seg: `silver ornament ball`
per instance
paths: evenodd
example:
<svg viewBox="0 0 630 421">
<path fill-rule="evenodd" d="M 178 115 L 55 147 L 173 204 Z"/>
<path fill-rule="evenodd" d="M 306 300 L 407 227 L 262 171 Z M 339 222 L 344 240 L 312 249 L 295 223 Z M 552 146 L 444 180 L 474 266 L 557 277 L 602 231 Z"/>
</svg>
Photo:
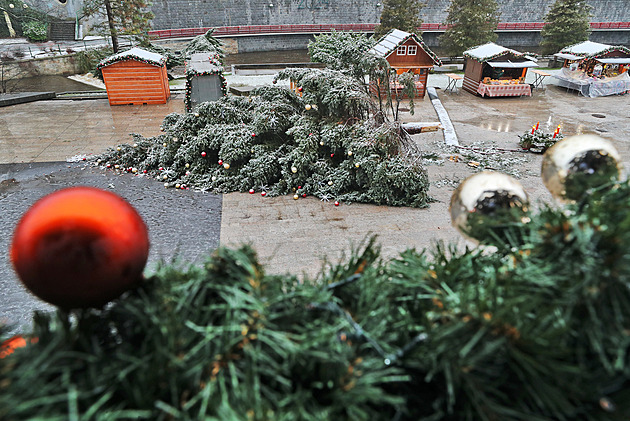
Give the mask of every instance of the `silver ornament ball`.
<svg viewBox="0 0 630 421">
<path fill-rule="evenodd" d="M 621 159 L 619 154 L 612 143 L 596 135 L 585 134 L 566 138 L 558 142 L 546 151 L 543 157 L 541 172 L 543 183 L 555 198 L 565 201 L 573 201 L 581 199 L 592 189 L 600 188 L 620 179 L 621 173 Z"/>
</svg>

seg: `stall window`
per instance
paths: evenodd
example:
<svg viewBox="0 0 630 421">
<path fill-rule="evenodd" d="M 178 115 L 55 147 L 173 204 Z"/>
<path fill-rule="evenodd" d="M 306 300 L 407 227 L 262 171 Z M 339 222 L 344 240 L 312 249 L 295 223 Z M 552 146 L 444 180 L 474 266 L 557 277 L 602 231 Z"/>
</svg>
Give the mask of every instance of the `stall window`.
<svg viewBox="0 0 630 421">
<path fill-rule="evenodd" d="M 417 53 L 417 46 L 413 45 L 409 45 L 408 48 L 407 54 L 410 55 L 416 55 Z"/>
<path fill-rule="evenodd" d="M 397 55 L 406 55 L 407 53 L 407 46 L 406 46 L 402 45 L 404 46 L 399 46 L 397 50 Z"/>
</svg>

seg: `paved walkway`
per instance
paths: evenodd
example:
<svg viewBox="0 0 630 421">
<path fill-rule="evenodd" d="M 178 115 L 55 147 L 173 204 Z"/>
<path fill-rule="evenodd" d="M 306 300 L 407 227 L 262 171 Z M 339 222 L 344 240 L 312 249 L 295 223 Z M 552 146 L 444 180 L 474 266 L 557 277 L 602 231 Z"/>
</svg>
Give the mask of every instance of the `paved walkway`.
<svg viewBox="0 0 630 421">
<path fill-rule="evenodd" d="M 227 245 L 250 243 L 256 249 L 268 272 L 316 275 L 325 259 L 335 261 L 353 245 L 357 245 L 369 235 L 376 234 L 385 258 L 391 258 L 408 248 L 425 249 L 437 241 L 465 243 L 455 229 L 451 227 L 448 206 L 453 189 L 463 179 L 476 171 L 474 160 L 488 159 L 486 166 L 513 170 L 519 174 L 532 202 L 551 199 L 539 179 L 541 155 L 520 153 L 483 155 L 472 159 L 467 148 L 478 147 L 480 141 L 490 146 L 512 149 L 518 148 L 518 137 L 539 120 L 542 128 L 552 130 L 560 123 L 566 135 L 581 133 L 597 133 L 614 142 L 625 163 L 630 162 L 630 120 L 627 113 L 629 97 L 582 98 L 553 86 L 544 91 L 537 91 L 532 97 L 485 99 L 465 93 L 453 94 L 438 90 L 439 97 L 450 116 L 463 149 L 446 148 L 442 132 L 426 133 L 413 136 L 420 148 L 432 158 L 425 164 L 431 181 L 430 195 L 437 200 L 427 210 L 343 203 L 339 208 L 312 197 L 296 200 L 291 197 L 263 198 L 259 195 L 232 193 L 223 195 L 220 225 L 220 243 Z M 16 105 L 0 109 L 0 223 L 5 231 L 12 232 L 19 214 L 6 209 L 19 209 L 8 199 L 15 171 L 10 163 L 35 163 L 64 161 L 76 155 L 98 154 L 108 147 L 131 141 L 130 133 L 135 132 L 147 136 L 157 135 L 162 118 L 172 112 L 184 112 L 183 99 L 180 93 L 163 106 L 111 106 L 104 99 L 83 101 L 55 100 Z M 162 197 L 147 193 L 143 203 L 159 213 L 149 221 L 149 227 L 192 247 L 203 248 L 206 227 L 216 222 L 217 213 L 197 213 L 212 196 L 190 191 L 184 192 L 165 190 Z M 37 170 L 37 164 L 31 164 L 39 183 L 24 185 L 33 191 L 19 206 L 26 208 L 40 193 L 77 182 L 70 174 L 63 179 Z M 404 121 L 436 121 L 437 117 L 429 98 L 417 102 L 415 117 L 403 112 Z M 124 193 L 129 189 L 136 191 L 135 177 L 121 174 L 119 182 L 114 182 L 114 191 Z M 32 299 L 19 310 L 27 312 L 42 305 Z M 180 217 L 160 217 L 159 212 L 169 213 L 176 210 Z M 0 281 L 0 291 L 7 282 L 18 285 L 16 278 Z M 100 177 L 107 179 L 113 174 L 101 169 Z M 188 252 L 177 257 L 190 261 Z M 0 306 L 7 304 L 0 293 Z M 198 198 L 201 202 L 180 198 Z"/>
</svg>

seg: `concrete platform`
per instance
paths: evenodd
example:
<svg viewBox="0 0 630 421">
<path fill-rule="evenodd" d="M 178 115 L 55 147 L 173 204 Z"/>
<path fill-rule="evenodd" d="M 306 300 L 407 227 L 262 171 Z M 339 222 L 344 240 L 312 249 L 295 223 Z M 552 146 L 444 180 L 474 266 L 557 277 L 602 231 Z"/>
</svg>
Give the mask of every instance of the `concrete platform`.
<svg viewBox="0 0 630 421">
<path fill-rule="evenodd" d="M 53 99 L 56 95 L 55 92 L 25 92 L 23 93 L 0 94 L 0 107 L 4 107 L 14 105 L 43 100 Z"/>
</svg>

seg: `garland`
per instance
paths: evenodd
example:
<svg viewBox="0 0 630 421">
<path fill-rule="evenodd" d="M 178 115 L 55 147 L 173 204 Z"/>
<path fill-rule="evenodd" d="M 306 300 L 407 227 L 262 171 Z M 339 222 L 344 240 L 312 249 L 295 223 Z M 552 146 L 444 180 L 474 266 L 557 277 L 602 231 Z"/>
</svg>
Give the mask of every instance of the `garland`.
<svg viewBox="0 0 630 421">
<path fill-rule="evenodd" d="M 396 46 L 386 52 L 384 56 L 386 57 L 393 53 L 398 47 L 400 45 L 404 43 L 411 38 L 412 38 L 416 41 L 426 54 L 430 56 L 434 63 L 438 66 L 442 66 L 442 63 L 439 57 L 432 51 L 428 47 L 418 36 L 412 33 L 409 33 L 408 36 L 404 37 Z M 390 30 L 379 42 L 381 41 L 391 34 L 395 30 Z"/>
<path fill-rule="evenodd" d="M 160 55 L 161 58 L 157 61 L 141 57 L 132 53 L 130 54 L 120 53 L 109 57 L 103 60 L 97 65 L 97 70 L 107 66 L 123 61 L 132 60 L 155 66 L 162 67 L 166 62 L 166 57 Z"/>
<path fill-rule="evenodd" d="M 209 71 L 198 71 L 189 68 L 186 72 L 186 79 L 185 102 L 185 106 L 187 113 L 192 111 L 191 95 L 192 89 L 192 81 L 194 77 L 209 75 L 219 75 L 221 82 L 221 87 L 223 96 L 227 96 L 227 82 L 223 74 L 224 67 L 216 66 L 216 62 L 210 59 L 211 63 L 215 64 L 215 68 Z"/>
<path fill-rule="evenodd" d="M 630 56 L 630 49 L 624 46 L 614 46 L 605 50 L 604 50 L 593 56 L 593 58 L 599 58 L 609 53 L 614 51 L 618 51 L 627 55 Z"/>
<path fill-rule="evenodd" d="M 474 56 L 468 52 L 475 49 L 488 44 L 484 44 L 470 49 L 463 53 L 463 57 L 472 59 L 481 63 L 483 63 L 505 55 L 510 53 L 517 57 L 522 58 L 527 55 L 525 53 L 521 53 L 515 50 L 510 49 L 503 47 L 501 47 L 506 49 L 502 51 L 491 56 L 484 57 L 480 57 Z"/>
<path fill-rule="evenodd" d="M 624 46 L 609 46 L 608 48 L 598 51 L 594 53 L 588 53 L 571 51 L 571 47 L 572 48 L 583 43 L 578 43 L 570 46 L 566 47 L 559 52 L 562 53 L 566 53 L 585 56 L 583 57 L 588 58 L 599 58 L 611 52 L 616 51 L 621 52 L 630 56 L 630 49 Z"/>
</svg>

